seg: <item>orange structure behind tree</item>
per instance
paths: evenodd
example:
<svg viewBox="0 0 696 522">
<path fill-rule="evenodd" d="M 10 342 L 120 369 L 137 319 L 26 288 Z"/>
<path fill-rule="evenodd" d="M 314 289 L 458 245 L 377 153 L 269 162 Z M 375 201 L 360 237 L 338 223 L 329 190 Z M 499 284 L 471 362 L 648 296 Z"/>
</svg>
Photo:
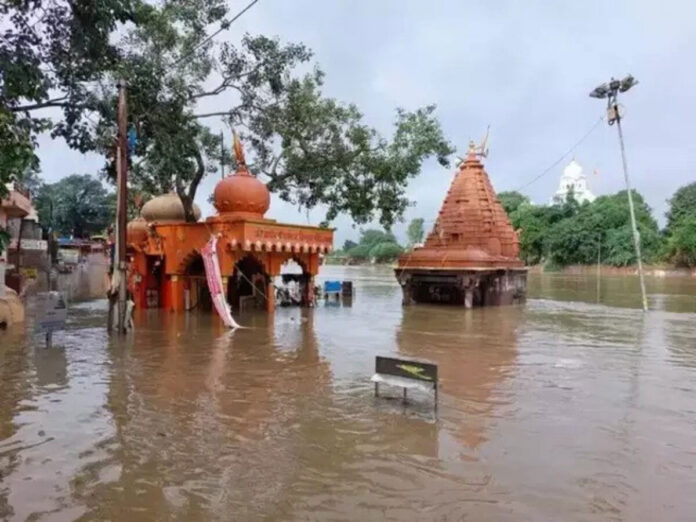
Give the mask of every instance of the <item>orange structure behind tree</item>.
<svg viewBox="0 0 696 522">
<path fill-rule="evenodd" d="M 524 301 L 526 291 L 526 269 L 518 254 L 518 238 L 494 190 L 479 158 L 486 155 L 482 148 L 478 148 L 471 142 L 467 158 L 462 162 L 446 196 L 433 229 L 423 246 L 401 256 L 396 269 L 396 275 L 403 290 L 403 304 L 407 305 L 416 302 L 432 302 L 458 304 L 467 307 L 507 304 Z"/>
<path fill-rule="evenodd" d="M 319 269 L 321 254 L 330 252 L 333 241 L 333 229 L 280 223 L 264 217 L 270 205 L 270 195 L 266 186 L 248 171 L 241 144 L 235 134 L 235 152 L 238 170 L 217 183 L 214 192 L 214 205 L 218 213 L 202 221 L 186 222 L 183 205 L 175 192 L 155 197 L 142 207 L 141 216 L 128 224 L 128 249 L 130 262 L 129 285 L 137 308 L 164 308 L 175 312 L 196 308 L 211 308 L 211 302 L 208 294 L 201 249 L 214 234 L 218 239 L 218 258 L 228 301 L 235 309 L 251 306 L 264 308 L 271 313 L 275 306 L 274 277 L 280 274 L 282 265 L 292 259 L 303 269 L 301 284 L 305 290 L 303 304 L 311 307 L 313 296 L 313 280 Z M 195 206 L 194 215 L 200 219 L 200 210 Z"/>
</svg>

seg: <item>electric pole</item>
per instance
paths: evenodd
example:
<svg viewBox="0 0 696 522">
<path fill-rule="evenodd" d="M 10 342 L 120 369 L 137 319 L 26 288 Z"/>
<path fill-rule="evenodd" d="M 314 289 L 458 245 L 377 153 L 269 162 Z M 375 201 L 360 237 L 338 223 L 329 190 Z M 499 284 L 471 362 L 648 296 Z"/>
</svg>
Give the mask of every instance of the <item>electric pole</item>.
<svg viewBox="0 0 696 522">
<path fill-rule="evenodd" d="M 117 84 L 118 90 L 118 128 L 116 162 L 117 176 L 117 194 L 115 267 L 114 267 L 118 282 L 118 333 L 125 332 L 127 296 L 126 249 L 127 237 L 126 233 L 127 221 L 127 170 L 128 166 L 127 123 L 126 88 L 125 82 Z"/>
<path fill-rule="evenodd" d="M 602 84 L 594 89 L 590 94 L 591 97 L 598 98 L 607 98 L 607 120 L 609 125 L 617 124 L 625 183 L 627 189 L 633 239 L 638 268 L 640 282 L 643 310 L 647 312 L 648 308 L 640 245 L 640 238 L 636 222 L 632 193 L 629 177 L 624 143 L 621 122 L 622 119 L 617 99 L 619 92 L 625 92 L 638 83 L 631 75 L 629 75 L 620 81 L 613 78 L 607 83 Z"/>
</svg>

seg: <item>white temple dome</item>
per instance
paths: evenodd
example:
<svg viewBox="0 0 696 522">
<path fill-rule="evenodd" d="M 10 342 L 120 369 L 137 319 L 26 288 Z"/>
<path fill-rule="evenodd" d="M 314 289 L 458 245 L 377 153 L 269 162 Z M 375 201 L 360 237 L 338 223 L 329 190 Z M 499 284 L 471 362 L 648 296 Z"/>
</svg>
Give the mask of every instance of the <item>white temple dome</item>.
<svg viewBox="0 0 696 522">
<path fill-rule="evenodd" d="M 591 202 L 597 198 L 589 189 L 587 185 L 587 180 L 581 165 L 573 158 L 571 161 L 563 170 L 558 189 L 551 199 L 551 204 L 561 204 L 566 201 L 568 195 L 572 190 L 575 200 L 581 203 L 586 201 Z"/>
</svg>

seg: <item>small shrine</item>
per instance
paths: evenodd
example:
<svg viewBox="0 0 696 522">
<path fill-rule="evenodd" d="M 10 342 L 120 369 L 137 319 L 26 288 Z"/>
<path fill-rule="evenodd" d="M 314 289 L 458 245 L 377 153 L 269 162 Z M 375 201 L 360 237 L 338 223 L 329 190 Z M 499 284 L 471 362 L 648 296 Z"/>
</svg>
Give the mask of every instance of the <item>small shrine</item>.
<svg viewBox="0 0 696 522">
<path fill-rule="evenodd" d="M 403 304 L 422 303 L 436 303 L 462 305 L 467 308 L 518 303 L 525 300 L 527 270 L 518 256 L 518 239 L 505 211 L 499 201 L 480 159 L 486 156 L 485 145 L 477 147 L 472 141 L 467 157 L 461 162 L 440 210 L 435 225 L 422 246 L 400 256 L 395 274 L 403 290 Z"/>
<path fill-rule="evenodd" d="M 176 312 L 198 309 L 213 309 L 201 250 L 213 236 L 217 239 L 217 257 L 222 277 L 223 292 L 232 309 L 262 308 L 272 313 L 275 307 L 274 279 L 281 274 L 281 267 L 291 259 L 303 269 L 298 281 L 302 290 L 302 306 L 313 306 L 314 278 L 319 271 L 320 257 L 332 249 L 333 229 L 286 224 L 264 217 L 270 206 L 270 194 L 265 184 L 249 173 L 241 145 L 236 135 L 234 145 L 238 171 L 217 182 L 212 199 L 218 214 L 200 221 L 200 210 L 194 205 L 195 222 L 186 222 L 183 204 L 177 194 L 171 193 L 155 197 L 142 206 L 140 217 L 128 223 L 127 234 L 129 267 L 128 286 L 137 308 L 162 308 Z"/>
</svg>

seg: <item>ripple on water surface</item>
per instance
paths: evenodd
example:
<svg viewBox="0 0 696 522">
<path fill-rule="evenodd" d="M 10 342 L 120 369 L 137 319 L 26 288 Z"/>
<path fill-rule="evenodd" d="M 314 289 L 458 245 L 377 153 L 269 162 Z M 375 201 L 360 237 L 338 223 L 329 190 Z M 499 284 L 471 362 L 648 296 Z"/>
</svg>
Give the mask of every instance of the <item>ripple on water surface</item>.
<svg viewBox="0 0 696 522">
<path fill-rule="evenodd" d="M 631 300 L 624 283 L 607 281 L 605 288 L 619 294 L 596 300 L 594 281 L 531 280 L 528 305 L 467 311 L 433 306 L 400 307 L 400 291 L 390 270 L 377 267 L 325 267 L 322 278 L 353 279 L 357 292 L 351 304 L 321 305 L 314 310 L 279 309 L 272 321 L 262 314 L 243 314 L 238 320 L 249 328 L 227 333 L 210 314 L 174 315 L 151 310 L 138 315 L 136 331 L 125 338 L 106 335 L 104 301 L 72 305 L 67 331 L 56 334 L 52 351 L 42 347 L 40 338 L 16 329 L 0 334 L 0 519 L 19 520 L 187 519 L 200 520 L 390 519 L 407 520 L 477 519 L 526 520 L 688 519 L 696 509 L 693 434 L 696 430 L 696 376 L 695 315 L 687 312 L 693 304 L 684 288 L 658 287 L 651 301 L 663 306 L 646 314 L 616 301 Z M 423 358 L 438 363 L 441 381 L 440 404 L 436 414 L 428 397 L 416 394 L 405 407 L 399 399 L 400 390 L 382 390 L 391 398 L 374 399 L 370 379 L 376 354 Z"/>
</svg>

